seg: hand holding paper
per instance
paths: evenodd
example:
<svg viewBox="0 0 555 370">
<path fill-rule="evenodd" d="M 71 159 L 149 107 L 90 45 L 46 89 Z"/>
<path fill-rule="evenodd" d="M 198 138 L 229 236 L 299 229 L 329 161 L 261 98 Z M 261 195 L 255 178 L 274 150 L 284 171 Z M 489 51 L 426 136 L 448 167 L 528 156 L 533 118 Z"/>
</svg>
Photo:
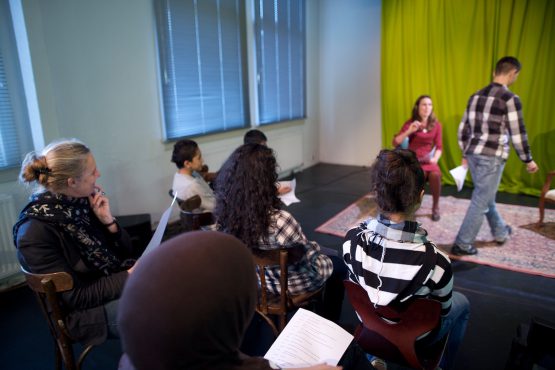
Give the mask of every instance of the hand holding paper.
<svg viewBox="0 0 555 370">
<path fill-rule="evenodd" d="M 279 197 L 283 203 L 287 206 L 288 206 L 293 203 L 300 202 L 300 200 L 295 196 L 296 180 L 297 179 L 294 179 L 290 181 L 279 181 L 280 187 L 284 187 L 286 186 L 292 189 L 288 192 L 284 194 L 279 195 Z"/>
</svg>

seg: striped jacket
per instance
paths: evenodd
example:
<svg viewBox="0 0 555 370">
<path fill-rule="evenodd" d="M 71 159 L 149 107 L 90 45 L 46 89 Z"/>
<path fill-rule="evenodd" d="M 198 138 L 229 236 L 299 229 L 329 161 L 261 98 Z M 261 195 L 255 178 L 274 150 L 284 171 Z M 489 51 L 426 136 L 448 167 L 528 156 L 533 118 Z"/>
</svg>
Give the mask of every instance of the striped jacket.
<svg viewBox="0 0 555 370">
<path fill-rule="evenodd" d="M 442 315 L 446 316 L 451 307 L 451 300 L 453 285 L 453 276 L 449 258 L 434 245 L 431 250 L 435 253 L 435 260 L 430 271 L 426 273 L 416 285 L 415 291 L 409 292 L 405 291 L 425 263 L 426 255 L 427 232 L 414 221 L 407 221 L 399 223 L 394 223 L 381 215 L 374 219 L 369 219 L 347 233 L 343 246 L 343 257 L 350 271 L 350 279 L 360 284 L 367 292 L 371 301 L 375 304 L 385 306 L 396 300 L 401 293 L 404 298 L 413 296 L 426 297 L 439 301 L 442 305 Z"/>
</svg>

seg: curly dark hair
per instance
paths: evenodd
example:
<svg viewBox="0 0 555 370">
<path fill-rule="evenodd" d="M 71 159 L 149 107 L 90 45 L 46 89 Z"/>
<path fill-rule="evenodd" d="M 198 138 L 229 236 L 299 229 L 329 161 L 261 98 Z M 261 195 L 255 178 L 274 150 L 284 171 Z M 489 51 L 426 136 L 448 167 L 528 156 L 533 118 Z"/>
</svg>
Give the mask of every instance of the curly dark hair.
<svg viewBox="0 0 555 370">
<path fill-rule="evenodd" d="M 277 195 L 276 187 L 277 177 L 277 163 L 272 149 L 260 144 L 244 144 L 233 152 L 220 169 L 215 184 L 216 206 L 214 212 L 221 230 L 235 236 L 250 247 L 255 247 L 259 244 L 261 239 L 267 241 L 272 214 L 280 209 L 280 201 Z"/>
<path fill-rule="evenodd" d="M 375 193 L 378 206 L 383 213 L 409 213 L 414 211 L 419 207 L 420 201 L 420 196 L 425 184 L 425 176 L 414 152 L 406 149 L 398 149 L 392 150 L 386 149 L 380 151 L 371 168 L 371 177 L 372 189 Z"/>
</svg>

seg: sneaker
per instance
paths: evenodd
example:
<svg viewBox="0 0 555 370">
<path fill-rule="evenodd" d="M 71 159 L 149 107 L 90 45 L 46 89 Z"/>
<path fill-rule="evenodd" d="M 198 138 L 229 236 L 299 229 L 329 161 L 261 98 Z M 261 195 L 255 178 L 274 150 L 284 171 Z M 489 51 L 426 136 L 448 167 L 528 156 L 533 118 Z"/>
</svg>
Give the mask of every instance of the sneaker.
<svg viewBox="0 0 555 370">
<path fill-rule="evenodd" d="M 387 370 L 387 366 L 386 362 L 382 359 L 375 357 L 371 362 L 371 364 L 375 369 L 380 370 Z"/>
<path fill-rule="evenodd" d="M 432 216 L 431 217 L 432 221 L 436 221 L 435 222 L 439 221 L 441 217 L 440 216 L 439 211 L 434 211 L 436 212 L 432 212 Z"/>
<path fill-rule="evenodd" d="M 496 242 L 498 245 L 502 245 L 505 244 L 506 241 L 509 240 L 512 233 L 512 227 L 508 225 L 506 225 L 507 234 L 506 235 L 504 239 L 500 240 L 496 240 Z"/>
<path fill-rule="evenodd" d="M 473 255 L 477 254 L 477 250 L 474 246 L 470 245 L 469 247 L 462 247 L 456 244 L 454 244 L 451 250 L 451 253 L 455 255 Z"/>
</svg>

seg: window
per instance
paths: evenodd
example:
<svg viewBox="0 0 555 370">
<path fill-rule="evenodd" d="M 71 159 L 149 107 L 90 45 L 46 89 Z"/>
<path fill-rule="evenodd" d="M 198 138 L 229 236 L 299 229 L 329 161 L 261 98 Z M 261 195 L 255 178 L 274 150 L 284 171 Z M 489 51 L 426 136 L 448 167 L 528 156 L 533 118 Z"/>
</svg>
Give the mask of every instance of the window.
<svg viewBox="0 0 555 370">
<path fill-rule="evenodd" d="M 168 139 L 240 128 L 249 125 L 246 85 L 245 10 L 243 0 L 188 0 L 180 1 L 160 0 L 158 5 L 159 29 L 159 44 L 162 78 L 162 92 L 166 129 L 166 135 Z"/>
<path fill-rule="evenodd" d="M 304 0 L 255 0 L 255 29 L 259 120 L 263 124 L 305 117 L 305 10 Z"/>
<path fill-rule="evenodd" d="M 304 0 L 157 0 L 158 43 L 160 64 L 165 135 L 166 140 L 230 130 L 256 125 L 305 117 L 305 12 Z M 248 64 L 247 45 L 254 45 L 255 53 L 252 64 Z M 248 91 L 249 75 L 256 76 L 257 84 L 250 84 L 258 91 Z M 257 106 L 257 119 L 251 118 L 250 106 Z M 252 5 L 253 17 L 247 17 L 247 5 Z M 254 37 L 248 38 L 247 27 L 254 29 Z"/>
<path fill-rule="evenodd" d="M 32 149 L 32 145 L 26 108 L 18 59 L 9 5 L 8 1 L 0 0 L 0 170 L 13 169 L 18 169 L 21 164 L 23 154 Z M 3 175 L 0 180 L 13 180 L 13 176 L 5 179 Z"/>
<path fill-rule="evenodd" d="M 8 89 L 8 84 L 1 49 L 0 47 L 0 168 L 6 168 L 15 166 L 19 161 L 20 157 L 19 148 L 19 142 L 15 125 L 13 111 L 10 96 Z"/>
</svg>

